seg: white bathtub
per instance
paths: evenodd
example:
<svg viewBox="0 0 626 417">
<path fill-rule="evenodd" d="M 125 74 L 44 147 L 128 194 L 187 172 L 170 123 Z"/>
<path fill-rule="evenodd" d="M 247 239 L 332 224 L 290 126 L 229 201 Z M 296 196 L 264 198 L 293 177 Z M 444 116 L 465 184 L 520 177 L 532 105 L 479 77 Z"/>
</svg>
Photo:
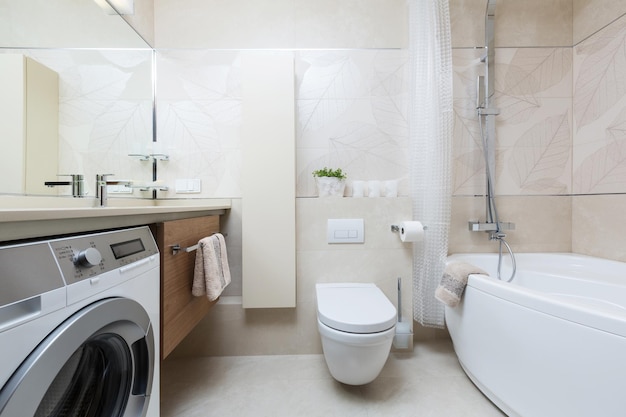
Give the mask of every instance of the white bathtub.
<svg viewBox="0 0 626 417">
<path fill-rule="evenodd" d="M 455 308 L 445 307 L 446 320 L 457 356 L 466 373 L 482 392 L 509 416 L 536 417 L 592 417 L 626 417 L 626 263 L 572 254 L 517 254 L 517 275 L 511 283 L 504 282 L 510 275 L 510 260 L 504 255 L 501 281 L 496 280 L 497 254 L 456 254 L 448 257 L 448 262 L 469 262 L 487 271 L 491 276 L 471 275 L 460 305 Z"/>
</svg>

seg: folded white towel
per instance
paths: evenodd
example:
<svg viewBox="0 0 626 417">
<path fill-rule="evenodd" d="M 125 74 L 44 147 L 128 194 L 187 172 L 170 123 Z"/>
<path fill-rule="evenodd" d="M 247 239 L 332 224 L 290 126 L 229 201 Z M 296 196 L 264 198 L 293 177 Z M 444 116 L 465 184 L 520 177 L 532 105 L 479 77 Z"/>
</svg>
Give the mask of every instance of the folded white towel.
<svg viewBox="0 0 626 417">
<path fill-rule="evenodd" d="M 468 281 L 469 274 L 479 274 L 488 275 L 488 273 L 477 267 L 468 263 L 458 262 L 447 264 L 440 283 L 435 292 L 435 298 L 441 302 L 451 307 L 458 306 Z"/>
<path fill-rule="evenodd" d="M 195 296 L 201 296 L 206 294 L 209 301 L 213 301 L 217 299 L 225 288 L 231 281 L 231 277 L 228 263 L 225 240 L 222 234 L 217 233 L 199 240 L 196 254 L 194 276 L 192 288 L 192 294 Z"/>
</svg>

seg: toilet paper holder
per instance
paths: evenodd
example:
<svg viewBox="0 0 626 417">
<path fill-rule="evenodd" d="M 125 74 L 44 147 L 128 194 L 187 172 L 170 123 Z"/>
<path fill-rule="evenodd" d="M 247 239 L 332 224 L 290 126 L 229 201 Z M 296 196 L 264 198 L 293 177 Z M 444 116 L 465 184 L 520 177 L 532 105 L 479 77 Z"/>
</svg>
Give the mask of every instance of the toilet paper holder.
<svg viewBox="0 0 626 417">
<path fill-rule="evenodd" d="M 391 227 L 391 232 L 400 232 L 400 226 L 395 224 L 392 224 Z M 427 230 L 427 226 L 425 224 L 423 227 L 423 230 Z"/>
</svg>

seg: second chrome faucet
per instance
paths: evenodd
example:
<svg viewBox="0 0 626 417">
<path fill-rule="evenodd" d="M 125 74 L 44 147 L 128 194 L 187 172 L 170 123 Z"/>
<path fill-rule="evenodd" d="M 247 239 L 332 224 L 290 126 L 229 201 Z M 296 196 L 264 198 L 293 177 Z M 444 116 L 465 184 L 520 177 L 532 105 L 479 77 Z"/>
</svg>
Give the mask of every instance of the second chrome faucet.
<svg viewBox="0 0 626 417">
<path fill-rule="evenodd" d="M 98 203 L 100 207 L 107 207 L 107 197 L 108 199 L 107 186 L 110 185 L 123 185 L 127 187 L 131 187 L 132 182 L 127 180 L 107 180 L 107 176 L 115 175 L 113 174 L 96 174 L 96 198 L 98 199 Z"/>
</svg>

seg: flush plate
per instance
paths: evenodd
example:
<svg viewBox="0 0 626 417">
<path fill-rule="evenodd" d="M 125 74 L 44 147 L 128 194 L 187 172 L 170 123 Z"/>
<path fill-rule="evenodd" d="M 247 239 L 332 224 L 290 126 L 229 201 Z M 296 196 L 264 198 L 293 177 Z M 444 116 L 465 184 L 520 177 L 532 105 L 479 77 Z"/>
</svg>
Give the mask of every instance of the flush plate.
<svg viewBox="0 0 626 417">
<path fill-rule="evenodd" d="M 328 219 L 327 224 L 327 243 L 364 243 L 364 219 Z"/>
</svg>

